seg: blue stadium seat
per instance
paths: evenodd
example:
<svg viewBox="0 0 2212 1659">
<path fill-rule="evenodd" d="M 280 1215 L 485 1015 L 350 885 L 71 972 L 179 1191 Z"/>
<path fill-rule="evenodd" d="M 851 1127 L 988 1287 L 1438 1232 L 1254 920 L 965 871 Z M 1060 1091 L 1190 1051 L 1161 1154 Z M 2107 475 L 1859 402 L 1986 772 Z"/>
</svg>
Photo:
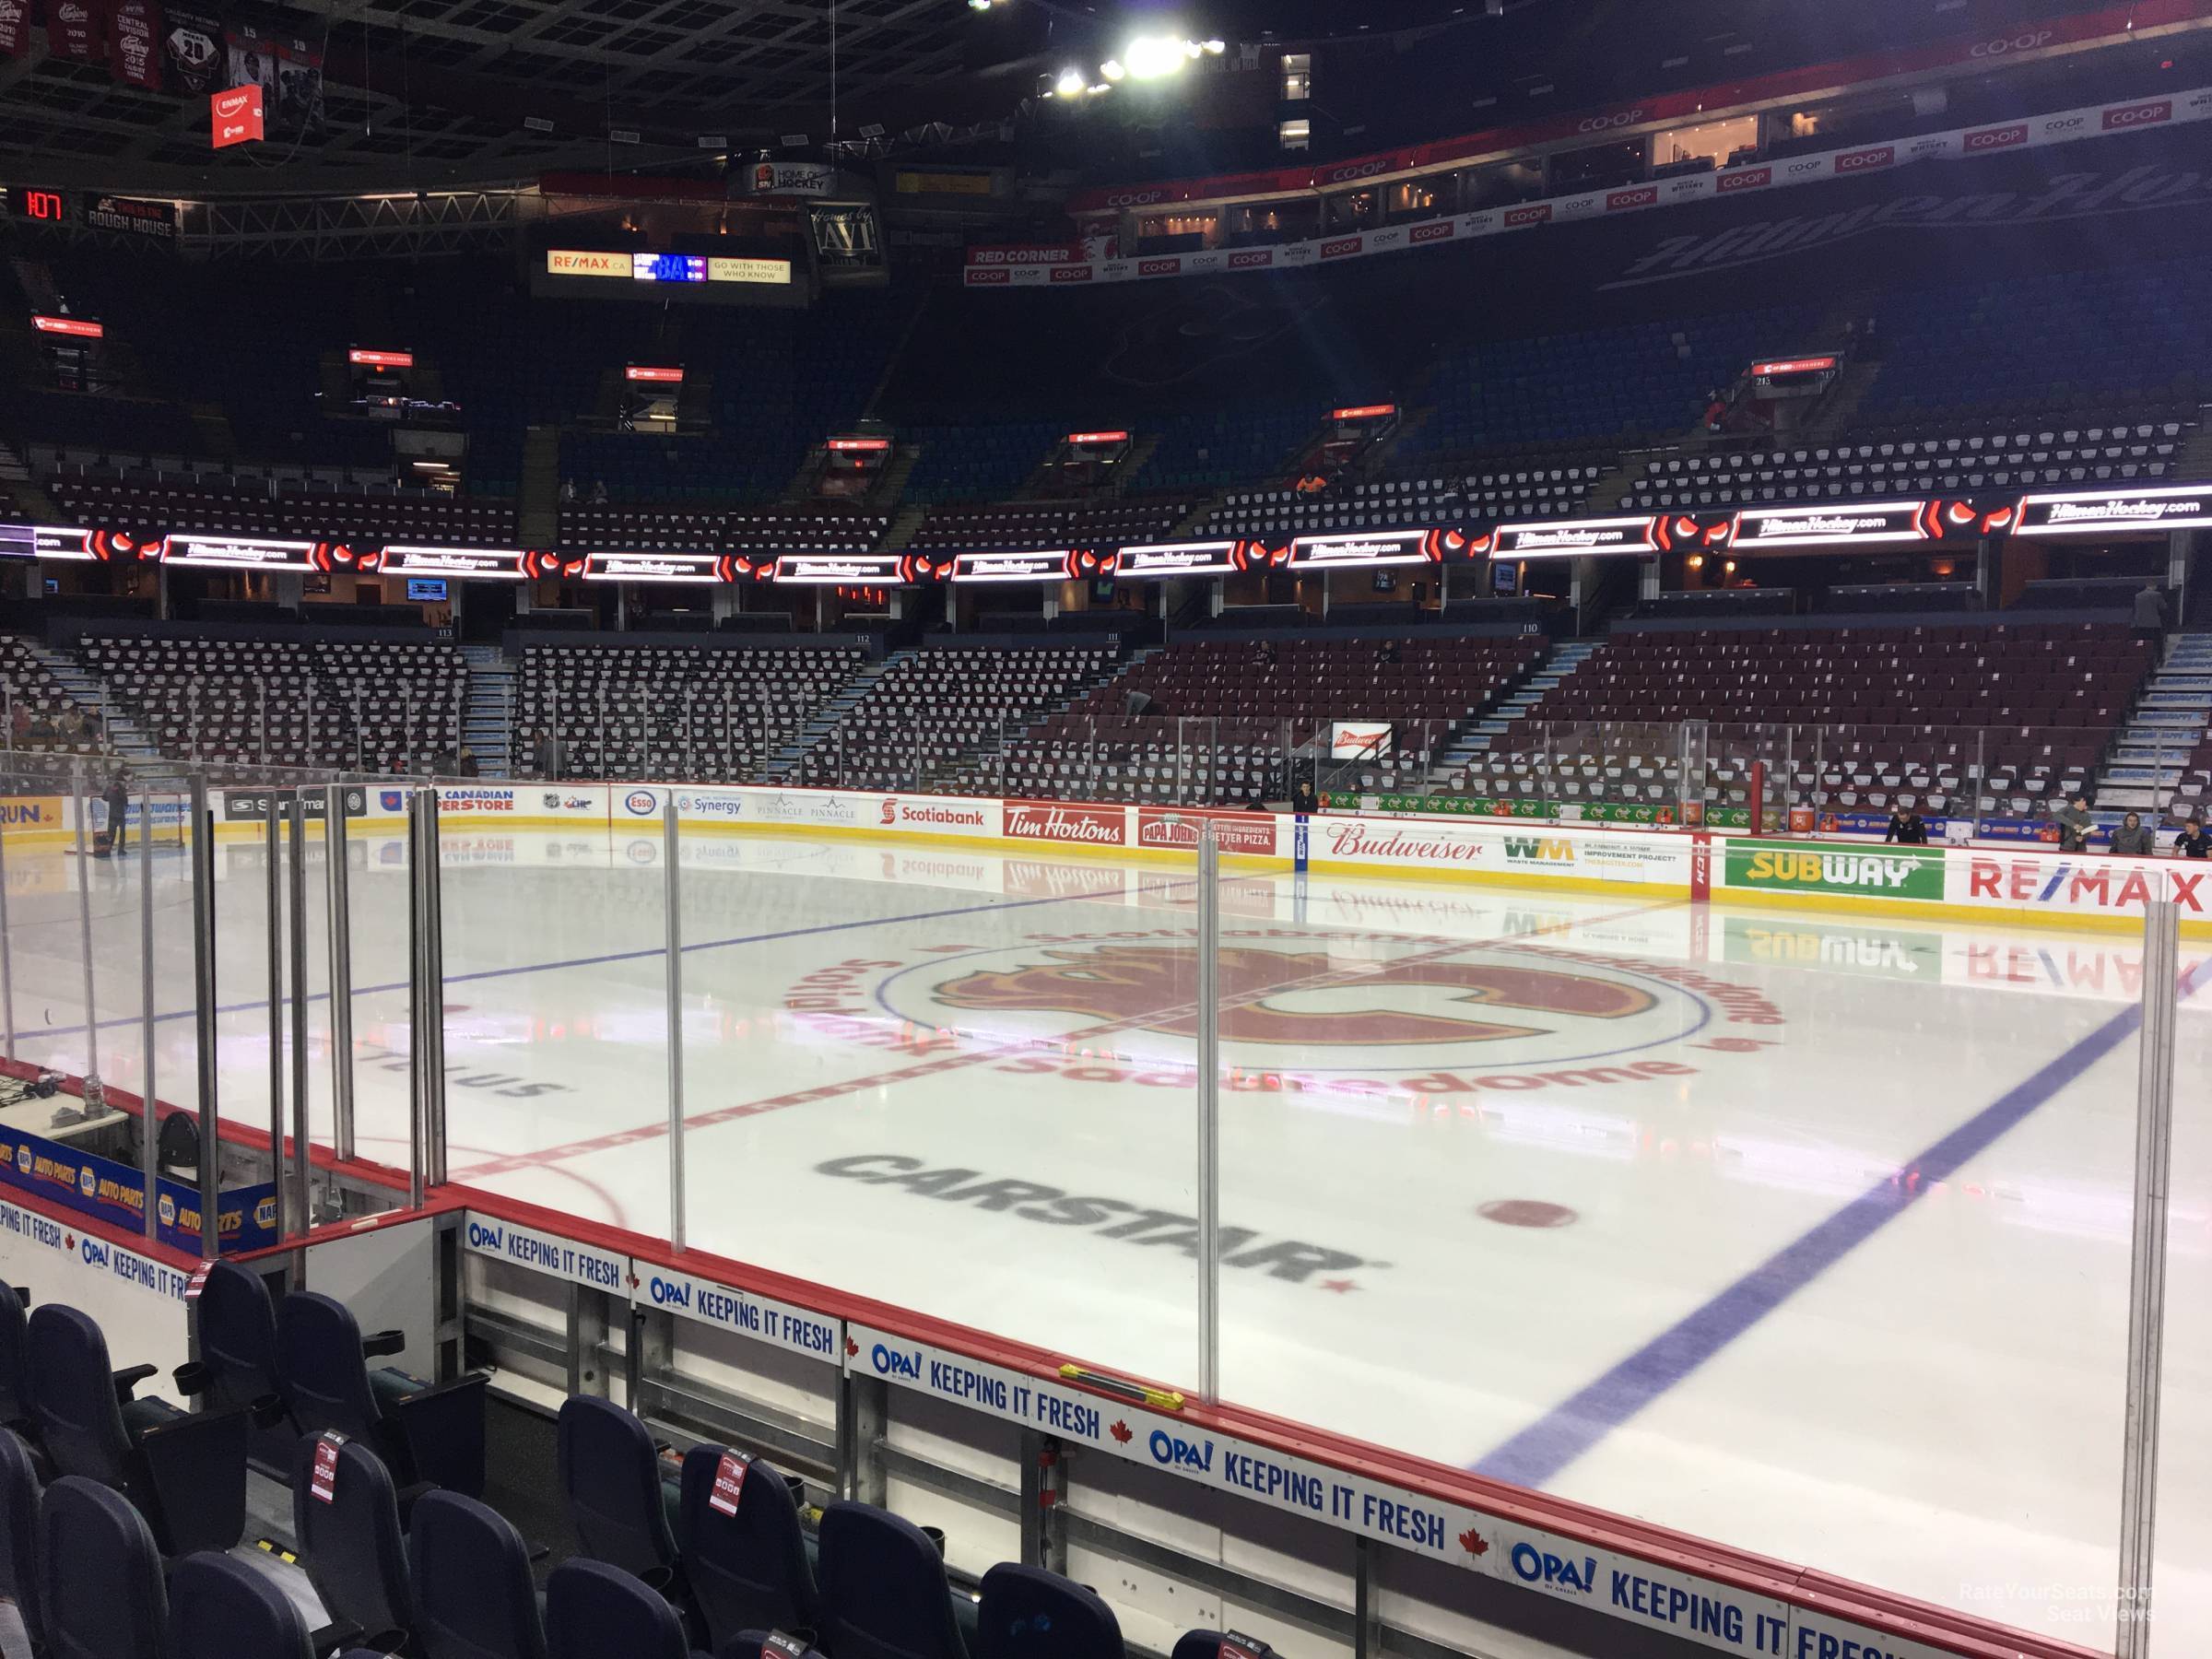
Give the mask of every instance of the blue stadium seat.
<svg viewBox="0 0 2212 1659">
<path fill-rule="evenodd" d="M 29 1405 L 25 1374 L 28 1336 L 27 1293 L 0 1281 L 0 1423 L 21 1426 L 29 1421 Z"/>
<path fill-rule="evenodd" d="M 818 1629 L 820 1618 L 818 1593 L 797 1509 L 782 1474 L 758 1458 L 747 1464 L 733 1516 L 713 1507 L 715 1479 L 725 1447 L 700 1443 L 685 1454 L 677 1534 L 687 1583 L 717 1651 L 741 1630 L 759 1629 Z"/>
<path fill-rule="evenodd" d="M 294 1533 L 308 1575 L 331 1618 L 355 1626 L 377 1646 L 387 1633 L 411 1631 L 415 1619 L 409 1564 L 397 1499 L 388 1470 L 364 1441 L 339 1439 L 326 1498 L 318 1491 L 314 1475 L 319 1448 L 329 1436 L 300 1437 L 291 1476 Z"/>
<path fill-rule="evenodd" d="M 333 1430 L 371 1442 L 401 1483 L 429 1482 L 448 1490 L 479 1496 L 483 1489 L 485 1463 L 484 1405 L 488 1378 L 479 1372 L 435 1387 L 388 1368 L 371 1374 L 367 1359 L 398 1352 L 404 1340 L 394 1331 L 364 1340 L 352 1312 L 331 1297 L 296 1290 L 286 1297 L 277 1317 L 277 1356 L 284 1389 L 301 1433 Z"/>
<path fill-rule="evenodd" d="M 283 1394 L 277 1359 L 276 1310 L 266 1284 L 259 1275 L 238 1264 L 218 1261 L 208 1267 L 198 1296 L 190 1303 L 200 1371 L 191 1377 L 193 1396 L 207 1408 L 235 1406 L 271 1419 L 267 1427 L 255 1426 L 249 1453 L 255 1465 L 280 1480 L 288 1477 L 292 1449 L 300 1435 Z"/>
<path fill-rule="evenodd" d="M 167 1650 L 168 1603 L 160 1559 L 153 1536 L 136 1510 L 118 1492 L 83 1477 L 64 1476 L 48 1488 L 40 1511 L 41 1596 L 46 1651 L 52 1659 L 164 1659 Z"/>
<path fill-rule="evenodd" d="M 827 1507 L 819 1530 L 819 1584 L 821 1602 L 821 1645 L 839 1659 L 967 1659 L 966 1646 L 955 1622 L 947 1580 L 938 1550 L 918 1526 L 885 1511 L 860 1503 L 839 1501 Z"/>
<path fill-rule="evenodd" d="M 38 1576 L 38 1528 L 41 1486 L 28 1445 L 12 1430 L 0 1427 L 0 1597 L 14 1603 L 33 1643 L 42 1642 Z"/>
<path fill-rule="evenodd" d="M 1000 1563 L 982 1577 L 976 1659 L 1124 1659 L 1124 1641 L 1116 1618 L 1108 1605 L 1093 1592 L 1057 1574 L 1016 1563 Z"/>
<path fill-rule="evenodd" d="M 545 1618 L 548 1659 L 683 1659 L 692 1653 L 680 1616 L 665 1598 L 636 1577 L 602 1561 L 574 1558 L 553 1570 L 547 1581 Z"/>
<path fill-rule="evenodd" d="M 543 1625 L 524 1544 L 511 1524 L 475 1498 L 436 1490 L 419 1499 L 409 1520 L 408 1558 L 416 1607 L 415 1634 L 425 1659 L 547 1659 Z"/>
<path fill-rule="evenodd" d="M 659 1460 L 650 1434 L 634 1414 L 605 1399 L 575 1394 L 562 1404 L 557 1424 L 558 1472 L 570 1519 L 585 1556 L 638 1576 L 674 1571 L 678 1547 L 670 1522 Z"/>
<path fill-rule="evenodd" d="M 31 1409 L 42 1446 L 61 1475 L 82 1477 L 119 1491 L 145 1514 L 165 1555 L 233 1546 L 244 1528 L 247 1419 L 236 1411 L 187 1417 L 161 1401 L 131 1399 L 135 1385 L 154 1374 L 155 1367 L 142 1365 L 120 1373 L 112 1371 L 106 1343 L 99 1325 L 81 1311 L 56 1304 L 39 1308 L 29 1320 L 29 1376 Z"/>
<path fill-rule="evenodd" d="M 169 1659 L 312 1659 L 313 1650 L 306 1622 L 297 1607 L 271 1580 L 241 1561 L 213 1552 L 199 1552 L 177 1563 L 169 1581 Z"/>
</svg>

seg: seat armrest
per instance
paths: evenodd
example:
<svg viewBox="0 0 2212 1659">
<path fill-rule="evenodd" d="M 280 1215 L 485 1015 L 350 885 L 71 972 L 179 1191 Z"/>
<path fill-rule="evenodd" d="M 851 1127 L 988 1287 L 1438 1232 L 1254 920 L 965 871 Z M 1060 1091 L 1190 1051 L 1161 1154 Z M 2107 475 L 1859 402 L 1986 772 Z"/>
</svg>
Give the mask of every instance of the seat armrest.
<svg viewBox="0 0 2212 1659">
<path fill-rule="evenodd" d="M 159 1367 L 152 1364 L 141 1364 L 112 1372 L 112 1380 L 119 1405 L 131 1402 L 136 1385 L 158 1374 Z"/>
<path fill-rule="evenodd" d="M 316 1659 L 322 1659 L 359 1640 L 366 1634 L 357 1624 L 340 1620 L 310 1631 L 310 1646 Z"/>
<path fill-rule="evenodd" d="M 377 1358 L 401 1353 L 406 1345 L 404 1332 L 394 1329 L 375 1333 L 362 1337 L 361 1347 L 364 1358 Z"/>
</svg>

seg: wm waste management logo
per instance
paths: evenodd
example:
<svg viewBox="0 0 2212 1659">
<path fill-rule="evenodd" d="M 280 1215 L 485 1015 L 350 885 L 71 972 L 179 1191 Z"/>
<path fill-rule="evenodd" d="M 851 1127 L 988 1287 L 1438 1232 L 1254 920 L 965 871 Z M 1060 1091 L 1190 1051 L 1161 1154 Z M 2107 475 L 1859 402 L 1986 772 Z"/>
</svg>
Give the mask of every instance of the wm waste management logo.
<svg viewBox="0 0 2212 1659">
<path fill-rule="evenodd" d="M 1728 888 L 1851 894 L 1940 901 L 1944 897 L 1944 854 L 1941 851 L 1901 848 L 1823 850 L 1796 845 L 1730 842 L 1725 853 L 1725 881 Z"/>
</svg>

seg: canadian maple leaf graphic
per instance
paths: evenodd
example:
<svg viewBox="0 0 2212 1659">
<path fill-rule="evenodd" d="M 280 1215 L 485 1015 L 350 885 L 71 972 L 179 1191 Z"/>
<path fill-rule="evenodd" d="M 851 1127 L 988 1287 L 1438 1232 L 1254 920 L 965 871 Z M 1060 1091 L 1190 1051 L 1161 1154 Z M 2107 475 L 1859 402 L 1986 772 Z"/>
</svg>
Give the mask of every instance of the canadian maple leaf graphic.
<svg viewBox="0 0 2212 1659">
<path fill-rule="evenodd" d="M 1110 1428 L 1110 1432 L 1118 1442 L 1125 1444 L 1133 1439 L 1133 1431 L 1124 1420 L 1118 1420 Z"/>
<path fill-rule="evenodd" d="M 1471 1527 L 1460 1535 L 1458 1540 L 1470 1554 L 1478 1558 L 1486 1554 L 1489 1547 L 1488 1540 L 1475 1528 Z"/>
</svg>

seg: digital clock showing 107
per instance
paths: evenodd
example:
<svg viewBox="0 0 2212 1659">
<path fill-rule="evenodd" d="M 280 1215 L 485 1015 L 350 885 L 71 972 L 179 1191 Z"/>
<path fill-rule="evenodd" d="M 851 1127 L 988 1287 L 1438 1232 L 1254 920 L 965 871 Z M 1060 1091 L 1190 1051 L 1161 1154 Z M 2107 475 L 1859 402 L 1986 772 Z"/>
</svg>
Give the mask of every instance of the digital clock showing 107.
<svg viewBox="0 0 2212 1659">
<path fill-rule="evenodd" d="M 67 222 L 67 205 L 63 194 L 54 190 L 16 186 L 7 188 L 6 193 L 8 214 L 11 218 L 57 225 Z"/>
</svg>

